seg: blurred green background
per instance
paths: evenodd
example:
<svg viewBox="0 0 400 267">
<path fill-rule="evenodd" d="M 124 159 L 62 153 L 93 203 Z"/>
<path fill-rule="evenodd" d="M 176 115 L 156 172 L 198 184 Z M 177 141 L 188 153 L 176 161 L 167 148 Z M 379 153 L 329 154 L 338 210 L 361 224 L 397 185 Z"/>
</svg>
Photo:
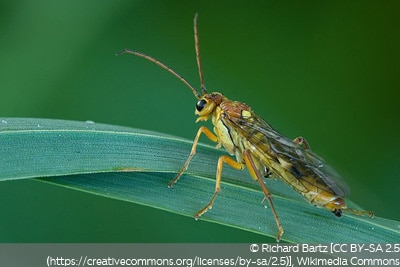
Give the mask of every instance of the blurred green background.
<svg viewBox="0 0 400 267">
<path fill-rule="evenodd" d="M 170 66 L 198 88 L 199 82 L 193 40 L 193 15 L 199 11 L 199 30 L 205 81 L 209 91 L 220 91 L 231 99 L 247 103 L 263 118 L 291 139 L 301 135 L 307 138 L 313 149 L 342 174 L 352 190 L 351 200 L 365 208 L 373 210 L 377 216 L 400 220 L 399 195 L 400 160 L 399 115 L 400 58 L 399 1 L 200 1 L 69 1 L 19 1 L 0 1 L 0 117 L 31 117 L 85 120 L 147 129 L 193 139 L 199 125 L 195 125 L 194 107 L 196 100 L 184 84 L 164 70 L 140 58 L 126 55 L 116 57 L 115 52 L 125 48 L 137 50 L 153 56 Z M 0 242 L 266 242 L 274 239 L 137 205 L 90 195 L 34 181 L 14 181 L 0 183 Z"/>
</svg>

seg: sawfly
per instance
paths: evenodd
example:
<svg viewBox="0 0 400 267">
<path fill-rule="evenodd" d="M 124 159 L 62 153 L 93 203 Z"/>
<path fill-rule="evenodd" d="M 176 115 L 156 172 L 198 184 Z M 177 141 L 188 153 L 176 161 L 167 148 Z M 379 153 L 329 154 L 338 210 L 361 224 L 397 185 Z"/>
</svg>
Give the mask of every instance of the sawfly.
<svg viewBox="0 0 400 267">
<path fill-rule="evenodd" d="M 198 100 L 195 107 L 195 113 L 198 117 L 195 122 L 211 120 L 214 127 L 213 132 L 204 126 L 200 127 L 195 137 L 191 151 L 185 163 L 174 179 L 169 182 L 168 186 L 172 187 L 179 179 L 188 167 L 191 160 L 195 153 L 200 136 L 204 134 L 207 138 L 216 143 L 218 148 L 223 147 L 232 156 L 224 155 L 219 157 L 217 166 L 215 191 L 209 203 L 202 209 L 195 214 L 196 220 L 211 208 L 220 190 L 222 169 L 225 163 L 235 169 L 241 170 L 247 167 L 250 174 L 254 180 L 258 181 L 264 194 L 264 200 L 267 200 L 272 211 L 278 230 L 276 238 L 279 241 L 284 231 L 277 212 L 274 206 L 271 194 L 263 181 L 263 177 L 278 177 L 300 194 L 313 205 L 324 208 L 332 212 L 336 217 L 341 217 L 343 211 L 359 215 L 365 215 L 374 216 L 372 211 L 361 211 L 347 207 L 344 198 L 349 193 L 349 189 L 341 177 L 320 157 L 311 151 L 309 144 L 303 137 L 298 137 L 293 140 L 286 137 L 274 129 L 271 125 L 255 114 L 248 105 L 238 101 L 232 101 L 219 92 L 209 93 L 205 86 L 201 62 L 197 24 L 197 13 L 194 18 L 194 37 L 196 57 L 201 87 L 201 91 L 196 90 L 187 80 L 170 68 L 156 59 L 143 53 L 126 49 L 117 53 L 117 55 L 128 53 L 144 58 L 166 70 L 182 81 L 192 92 Z"/>
</svg>

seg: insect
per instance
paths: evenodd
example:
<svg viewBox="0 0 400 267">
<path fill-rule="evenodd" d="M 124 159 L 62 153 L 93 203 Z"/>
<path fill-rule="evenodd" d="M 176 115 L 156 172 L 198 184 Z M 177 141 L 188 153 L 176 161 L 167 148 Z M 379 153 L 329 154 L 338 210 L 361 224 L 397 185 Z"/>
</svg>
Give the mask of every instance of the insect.
<svg viewBox="0 0 400 267">
<path fill-rule="evenodd" d="M 284 231 L 273 203 L 271 194 L 265 184 L 263 178 L 273 176 L 281 179 L 313 205 L 325 208 L 332 212 L 336 217 L 341 217 L 343 211 L 359 215 L 368 215 L 373 218 L 373 212 L 356 210 L 347 207 L 344 198 L 350 191 L 340 176 L 316 154 L 312 152 L 308 143 L 303 137 L 298 137 L 292 140 L 284 136 L 272 128 L 270 124 L 257 116 L 249 106 L 241 102 L 230 100 L 219 92 L 208 93 L 204 81 L 200 53 L 197 23 L 198 13 L 194 18 L 194 35 L 195 49 L 201 88 L 201 93 L 180 75 L 170 68 L 154 58 L 139 52 L 126 49 L 117 53 L 117 55 L 127 53 L 142 57 L 168 71 L 188 86 L 198 100 L 195 107 L 195 113 L 198 117 L 196 122 L 205 121 L 211 118 L 212 123 L 214 127 L 213 132 L 204 126 L 199 127 L 191 151 L 185 163 L 174 179 L 167 185 L 171 187 L 177 182 L 188 167 L 191 160 L 196 153 L 196 149 L 200 136 L 204 134 L 207 138 L 216 143 L 218 148 L 223 147 L 232 156 L 224 155 L 219 157 L 217 166 L 215 190 L 210 202 L 202 209 L 195 214 L 196 220 L 211 208 L 220 190 L 222 171 L 224 163 L 235 169 L 241 170 L 247 168 L 253 179 L 259 182 L 264 195 L 263 201 L 267 200 L 271 208 L 278 230 L 276 238 L 278 242 Z"/>
</svg>

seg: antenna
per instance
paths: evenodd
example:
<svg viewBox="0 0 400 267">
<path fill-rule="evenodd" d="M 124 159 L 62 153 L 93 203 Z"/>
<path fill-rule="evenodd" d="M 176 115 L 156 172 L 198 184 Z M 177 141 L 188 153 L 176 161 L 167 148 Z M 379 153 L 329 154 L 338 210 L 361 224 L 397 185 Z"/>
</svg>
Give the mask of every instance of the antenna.
<svg viewBox="0 0 400 267">
<path fill-rule="evenodd" d="M 197 23 L 198 13 L 196 13 L 194 19 L 194 37 L 195 45 L 196 57 L 198 68 L 199 76 L 201 84 L 201 88 L 203 95 L 208 93 L 205 87 L 204 79 L 203 75 L 201 59 L 200 54 L 199 38 L 198 37 Z"/>
<path fill-rule="evenodd" d="M 197 99 L 201 99 L 202 95 L 185 79 L 180 75 L 172 69 L 158 60 L 154 58 L 143 53 L 127 49 L 125 49 L 116 53 L 117 56 L 126 53 L 136 55 L 156 64 L 157 65 L 166 70 L 176 77 L 189 87 Z M 194 19 L 194 37 L 195 45 L 196 57 L 201 85 L 201 90 L 203 95 L 208 93 L 205 87 L 201 61 L 200 52 L 198 33 L 197 26 L 197 21 L 198 13 L 196 13 Z"/>
<path fill-rule="evenodd" d="M 166 70 L 172 74 L 180 80 L 189 87 L 197 99 L 201 99 L 201 96 L 193 86 L 185 79 L 180 75 L 170 68 L 156 59 L 152 57 L 142 53 L 136 51 L 125 49 L 116 53 L 117 56 L 122 54 L 127 53 L 131 54 L 144 58 L 149 61 L 154 63 L 162 68 Z"/>
</svg>

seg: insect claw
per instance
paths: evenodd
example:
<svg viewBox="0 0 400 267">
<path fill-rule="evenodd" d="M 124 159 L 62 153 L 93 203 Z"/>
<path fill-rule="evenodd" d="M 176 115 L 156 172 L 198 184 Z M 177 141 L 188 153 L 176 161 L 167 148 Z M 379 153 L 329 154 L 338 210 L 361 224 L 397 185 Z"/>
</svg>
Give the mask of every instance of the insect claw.
<svg viewBox="0 0 400 267">
<path fill-rule="evenodd" d="M 204 213 L 208 211 L 209 208 L 210 210 L 210 207 L 207 207 L 207 206 L 195 214 L 194 218 L 196 219 L 194 220 L 198 220 Z"/>
<path fill-rule="evenodd" d="M 349 208 L 345 208 L 344 210 L 343 208 L 343 211 L 348 212 L 350 212 L 356 215 L 362 216 L 366 216 L 366 215 L 370 217 L 370 218 L 374 218 L 374 215 L 373 211 L 362 211 L 354 209 Z"/>
<path fill-rule="evenodd" d="M 168 188 L 173 188 L 174 184 L 178 181 L 185 170 L 186 169 L 182 169 L 175 178 L 171 180 L 168 184 Z"/>
<path fill-rule="evenodd" d="M 276 241 L 279 242 L 284 232 L 283 228 L 281 226 L 278 231 L 277 238 L 276 236 Z"/>
<path fill-rule="evenodd" d="M 262 206 L 264 204 L 267 199 L 268 198 L 264 197 L 261 202 Z"/>
<path fill-rule="evenodd" d="M 197 220 L 205 213 L 210 209 L 212 209 L 212 206 L 210 202 L 208 205 L 201 210 L 196 213 L 194 217 L 196 221 Z"/>
</svg>

